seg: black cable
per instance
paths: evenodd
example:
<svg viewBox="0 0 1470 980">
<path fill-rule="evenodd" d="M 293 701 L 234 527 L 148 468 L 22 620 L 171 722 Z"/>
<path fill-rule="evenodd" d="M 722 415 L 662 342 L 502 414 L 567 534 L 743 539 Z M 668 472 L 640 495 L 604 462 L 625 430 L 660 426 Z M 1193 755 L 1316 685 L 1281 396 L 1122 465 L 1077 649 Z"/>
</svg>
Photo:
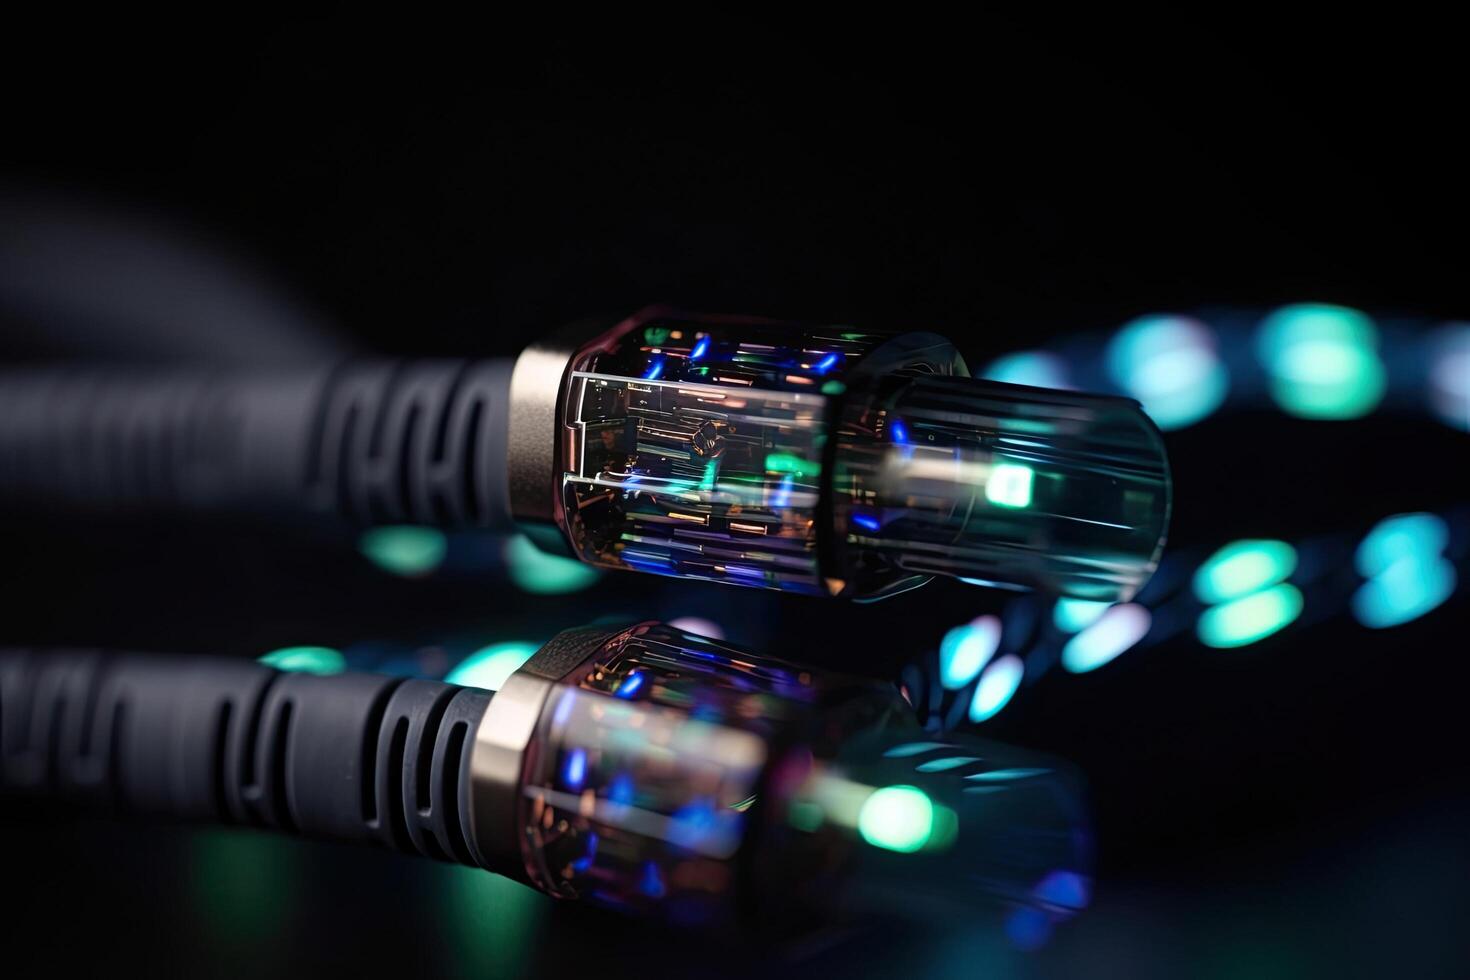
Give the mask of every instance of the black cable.
<svg viewBox="0 0 1470 980">
<path fill-rule="evenodd" d="M 511 361 L 366 362 L 332 370 L 213 375 L 206 373 L 152 375 L 89 369 L 0 371 L 0 497 L 5 503 L 102 509 L 121 507 L 339 517 L 366 523 L 420 523 L 451 527 L 505 528 L 511 524 L 505 466 Z"/>
<path fill-rule="evenodd" d="M 469 818 L 469 765 L 476 728 L 492 696 L 489 692 L 431 681 L 352 673 L 327 676 L 282 672 L 254 662 L 141 655 L 106 656 L 93 652 L 0 650 L 0 794 L 69 799 L 124 813 L 256 826 L 311 838 L 381 844 L 404 852 L 479 866 Z"/>
</svg>

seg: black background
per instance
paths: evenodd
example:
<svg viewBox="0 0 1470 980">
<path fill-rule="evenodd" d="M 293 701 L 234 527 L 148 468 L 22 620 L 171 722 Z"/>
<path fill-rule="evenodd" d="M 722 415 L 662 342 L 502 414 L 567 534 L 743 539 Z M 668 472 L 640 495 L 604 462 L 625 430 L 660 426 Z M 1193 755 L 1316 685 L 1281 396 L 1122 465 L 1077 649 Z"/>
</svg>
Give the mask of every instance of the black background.
<svg viewBox="0 0 1470 980">
<path fill-rule="evenodd" d="M 556 30 L 438 18 L 370 25 L 342 13 L 290 23 L 134 23 L 80 35 L 79 24 L 6 32 L 0 174 L 6 182 L 184 223 L 268 271 L 323 327 L 364 348 L 403 354 L 511 354 L 544 329 L 591 314 L 620 314 L 650 303 L 949 334 L 972 361 L 1073 330 L 1105 328 L 1147 311 L 1316 299 L 1444 317 L 1468 314 L 1463 59 L 1448 38 L 1337 24 L 1087 25 L 1027 29 L 988 18 L 903 28 L 691 26 L 683 36 L 613 31 L 575 42 Z M 1374 635 L 1339 617 L 1230 654 L 1166 645 L 1082 678 L 1049 677 L 1025 691 L 987 733 L 1071 757 L 1092 781 L 1101 851 L 1096 905 L 1038 954 L 1014 953 L 993 933 L 854 937 L 799 960 L 713 950 L 698 940 L 575 909 L 503 911 L 500 893 L 469 892 L 459 871 L 313 845 L 21 815 L 3 842 L 6 949 L 25 965 L 189 973 L 447 971 L 474 974 L 912 970 L 1027 975 L 1277 976 L 1452 972 L 1463 963 L 1470 800 L 1461 763 L 1466 612 L 1463 601 L 1413 625 Z M 282 644 L 390 637 L 409 644 L 463 627 L 519 635 L 574 625 L 592 602 L 660 616 L 694 612 L 740 622 L 732 638 L 882 677 L 997 599 L 947 584 L 860 610 L 619 576 L 587 595 L 528 605 L 480 582 L 390 582 L 335 550 L 227 529 L 9 525 L 4 641 L 252 654 Z M 1287 537 L 1364 527 L 1385 514 L 1464 499 L 1464 437 L 1407 417 L 1313 425 L 1262 412 L 1215 419 L 1170 438 L 1178 490 L 1173 541 L 1204 548 L 1244 534 Z M 86 352 L 18 322 L 0 342 L 14 358 Z"/>
</svg>

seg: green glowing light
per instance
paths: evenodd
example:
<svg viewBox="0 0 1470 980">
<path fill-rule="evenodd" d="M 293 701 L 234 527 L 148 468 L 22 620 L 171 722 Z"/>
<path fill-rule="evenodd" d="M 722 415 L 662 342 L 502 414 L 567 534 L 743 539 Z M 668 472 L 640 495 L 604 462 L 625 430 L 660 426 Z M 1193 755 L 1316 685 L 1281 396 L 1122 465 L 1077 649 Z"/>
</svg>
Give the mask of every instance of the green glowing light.
<svg viewBox="0 0 1470 980">
<path fill-rule="evenodd" d="M 994 466 L 985 485 L 985 497 L 992 503 L 1002 507 L 1023 508 L 1031 505 L 1034 477 L 1034 472 L 1030 467 L 1022 464 L 1004 463 Z"/>
<path fill-rule="evenodd" d="M 810 833 L 814 833 L 821 828 L 825 820 L 825 814 L 820 805 L 810 801 L 794 800 L 788 808 L 788 821 L 792 827 Z"/>
<path fill-rule="evenodd" d="M 846 390 L 846 386 L 842 382 L 835 380 L 824 382 L 820 389 L 821 393 L 825 395 L 838 395 L 843 394 Z"/>
<path fill-rule="evenodd" d="M 408 525 L 375 527 L 363 533 L 359 540 L 359 550 L 382 570 L 405 577 L 417 577 L 429 574 L 442 564 L 447 550 L 447 540 L 443 533 L 433 528 Z"/>
<path fill-rule="evenodd" d="M 1107 602 L 1066 598 L 1058 599 L 1053 612 L 1053 622 L 1058 630 L 1068 633 L 1075 633 L 1084 629 L 1096 621 L 1111 605 Z"/>
<path fill-rule="evenodd" d="M 189 853 L 189 889 L 209 940 L 231 956 L 237 951 L 270 954 L 299 911 L 297 899 L 299 895 L 298 858 L 284 841 L 247 830 L 203 830 L 191 834 Z"/>
<path fill-rule="evenodd" d="M 1444 603 L 1455 590 L 1456 572 L 1449 560 L 1439 556 L 1427 558 L 1408 556 L 1399 560 L 1361 586 L 1354 596 L 1352 603 L 1355 616 L 1365 626 L 1376 629 L 1392 627 L 1417 619 Z"/>
<path fill-rule="evenodd" d="M 1405 558 L 1415 558 L 1426 560 L 1439 557 L 1448 545 L 1449 529 L 1445 521 L 1436 515 L 1427 513 L 1397 514 L 1380 522 L 1366 535 L 1356 552 L 1355 567 L 1366 579 L 1381 574 Z"/>
<path fill-rule="evenodd" d="M 598 580 L 600 574 L 593 567 L 574 559 L 547 553 L 543 551 L 524 535 L 516 535 L 506 542 L 504 554 L 512 581 L 522 590 L 537 595 L 556 595 L 572 593 L 585 589 Z"/>
<path fill-rule="evenodd" d="M 929 797 L 921 790 L 912 786 L 898 785 L 881 788 L 873 792 L 863 803 L 858 816 L 858 830 L 865 841 L 874 846 L 902 853 L 911 853 L 922 849 L 929 839 L 934 828 L 935 808 Z"/>
<path fill-rule="evenodd" d="M 700 483 L 698 489 L 702 491 L 709 491 L 714 489 L 719 465 L 718 459 L 711 459 L 707 463 Z"/>
<path fill-rule="evenodd" d="M 1360 312 L 1342 307 L 1317 304 L 1306 304 L 1281 308 L 1263 321 L 1256 342 L 1258 355 L 1272 376 L 1272 395 L 1280 406 L 1290 414 L 1312 419 L 1352 419 L 1371 412 L 1382 398 L 1386 382 L 1385 370 L 1377 352 L 1377 331 L 1372 321 Z"/>
<path fill-rule="evenodd" d="M 328 675 L 340 673 L 345 670 L 345 659 L 340 652 L 332 648 L 316 646 L 299 646 L 277 649 L 258 658 L 259 662 L 283 671 L 321 675 Z"/>
<path fill-rule="evenodd" d="M 525 964 L 535 962 L 537 950 L 545 946 L 547 919 L 555 900 L 504 877 L 463 866 L 438 863 L 427 866 L 423 873 L 438 878 L 425 884 L 426 895 L 435 895 L 439 904 L 439 921 L 445 928 L 444 953 L 452 958 L 453 974 L 468 977 L 508 977 L 521 975 Z"/>
<path fill-rule="evenodd" d="M 1231 542 L 1212 555 L 1197 571 L 1193 581 L 1194 592 L 1201 601 L 1212 604 L 1241 597 L 1285 580 L 1297 567 L 1297 553 L 1291 545 L 1277 540 L 1247 540 Z"/>
<path fill-rule="evenodd" d="M 1233 648 L 1252 644 L 1273 634 L 1293 622 L 1302 613 L 1303 599 L 1301 592 L 1292 585 L 1283 583 L 1259 592 L 1212 607 L 1201 615 L 1197 625 L 1198 638 L 1206 645 L 1217 648 Z"/>
<path fill-rule="evenodd" d="M 765 467 L 767 471 L 782 473 L 792 473 L 807 477 L 814 477 L 819 475 L 821 471 L 820 463 L 807 460 L 789 453 L 773 453 L 768 455 L 765 460 Z"/>
<path fill-rule="evenodd" d="M 472 654 L 459 663 L 445 678 L 446 683 L 498 691 L 508 678 L 537 651 L 538 645 L 529 642 L 511 641 L 488 646 Z"/>
</svg>

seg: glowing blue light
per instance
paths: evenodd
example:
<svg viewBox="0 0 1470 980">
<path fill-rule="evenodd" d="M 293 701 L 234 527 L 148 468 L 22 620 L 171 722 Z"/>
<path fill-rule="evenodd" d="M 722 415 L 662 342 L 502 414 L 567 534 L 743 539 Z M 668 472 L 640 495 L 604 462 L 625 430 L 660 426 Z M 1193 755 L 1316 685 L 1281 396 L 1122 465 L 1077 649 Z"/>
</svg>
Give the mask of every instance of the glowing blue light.
<svg viewBox="0 0 1470 980">
<path fill-rule="evenodd" d="M 986 615 L 950 630 L 942 638 L 939 654 L 941 680 L 944 687 L 951 690 L 962 688 L 975 678 L 995 654 L 1001 640 L 1002 625 L 998 616 Z"/>
<path fill-rule="evenodd" d="M 789 506 L 794 483 L 794 477 L 788 473 L 782 480 L 772 498 L 772 508 L 785 508 Z"/>
<path fill-rule="evenodd" d="M 644 865 L 639 887 L 642 894 L 654 898 L 662 898 L 666 891 L 660 871 L 656 864 L 648 860 Z"/>
<path fill-rule="evenodd" d="M 855 514 L 852 517 L 852 522 L 858 526 L 872 532 L 880 530 L 881 525 L 879 520 L 875 517 L 869 515 Z"/>
<path fill-rule="evenodd" d="M 586 750 L 577 746 L 568 752 L 563 765 L 562 779 L 563 783 L 569 790 L 580 791 L 585 780 L 587 760 Z"/>
<path fill-rule="evenodd" d="M 1417 619 L 1441 605 L 1453 594 L 1456 586 L 1456 570 L 1449 560 L 1442 557 L 1421 558 L 1409 555 L 1399 560 L 1361 586 L 1353 596 L 1352 607 L 1356 618 L 1365 626 L 1376 629 L 1396 626 Z"/>
<path fill-rule="evenodd" d="M 1470 324 L 1451 324 L 1439 331 L 1431 344 L 1429 384 L 1429 394 L 1432 409 L 1443 422 L 1461 430 L 1470 431 Z"/>
<path fill-rule="evenodd" d="M 927 742 L 914 742 L 899 745 L 889 749 L 884 754 L 885 758 L 902 758 L 920 754 L 927 751 L 952 747 L 949 743 Z"/>
<path fill-rule="evenodd" d="M 468 656 L 445 676 L 446 683 L 497 691 L 511 675 L 537 651 L 538 645 L 526 642 L 506 642 L 488 646 Z"/>
<path fill-rule="evenodd" d="M 1007 383 L 1047 388 L 1070 388 L 1066 363 L 1057 355 L 1042 351 L 1023 351 L 1002 356 L 989 364 L 979 375 L 984 379 Z"/>
<path fill-rule="evenodd" d="M 1112 604 L 1105 601 L 1098 601 L 1063 598 L 1057 601 L 1053 611 L 1053 621 L 1057 629 L 1066 633 L 1076 633 L 1095 622 Z"/>
<path fill-rule="evenodd" d="M 698 340 L 691 352 L 690 357 L 690 361 L 697 360 L 702 357 L 708 352 L 710 341 L 710 337 L 703 337 Z"/>
<path fill-rule="evenodd" d="M 1061 653 L 1061 664 L 1071 673 L 1082 673 L 1094 670 L 1108 663 L 1132 647 L 1146 635 L 1151 625 L 1151 613 L 1142 605 L 1131 603 L 1112 607 L 1105 611 L 1097 621 L 1069 640 Z"/>
<path fill-rule="evenodd" d="M 895 418 L 890 421 L 888 431 L 893 442 L 906 445 L 909 441 L 909 436 L 907 428 L 904 422 L 901 419 Z"/>
<path fill-rule="evenodd" d="M 1408 513 L 1389 517 L 1379 522 L 1365 537 L 1358 547 L 1355 557 L 1355 567 L 1362 576 L 1370 578 L 1384 572 L 1405 558 L 1431 559 L 1439 557 L 1448 545 L 1449 531 L 1447 523 L 1436 515 L 1428 513 Z"/>
<path fill-rule="evenodd" d="M 929 760 L 916 766 L 916 771 L 926 773 L 941 772 L 971 764 L 980 761 L 977 757 L 962 756 L 944 758 Z"/>
<path fill-rule="evenodd" d="M 633 780 L 627 772 L 620 772 L 611 782 L 607 797 L 610 802 L 621 805 L 629 805 L 633 802 L 635 795 Z"/>
<path fill-rule="evenodd" d="M 1048 905 L 1074 911 L 1086 908 L 1090 899 L 1090 883 L 1088 878 L 1073 871 L 1057 870 L 1046 875 L 1035 887 L 1032 893 L 1034 898 Z"/>
<path fill-rule="evenodd" d="M 615 696 L 622 699 L 631 699 L 636 696 L 643 686 L 645 679 L 645 674 L 639 671 L 635 671 L 627 676 L 618 686 L 615 692 Z"/>
<path fill-rule="evenodd" d="M 967 776 L 966 780 L 972 782 L 1007 782 L 1030 778 L 1050 773 L 1051 769 L 1028 767 L 1026 768 L 1009 768 L 992 770 Z"/>
<path fill-rule="evenodd" d="M 1357 418 L 1373 410 L 1381 400 L 1386 384 L 1386 372 L 1377 352 L 1378 336 L 1372 320 L 1357 310 L 1322 304 L 1300 304 L 1279 309 L 1262 320 L 1256 339 L 1257 354 L 1271 376 L 1272 395 L 1284 411 L 1303 418 L 1328 420 Z"/>
<path fill-rule="evenodd" d="M 644 379 L 649 380 L 656 380 L 661 377 L 663 369 L 663 359 L 656 359 L 644 375 Z"/>
<path fill-rule="evenodd" d="M 579 872 L 584 872 L 588 870 L 595 859 L 600 841 L 599 836 L 594 832 L 590 832 L 587 837 L 583 855 L 572 862 L 572 867 Z"/>
<path fill-rule="evenodd" d="M 1007 937 L 1017 949 L 1028 952 L 1037 950 L 1044 946 L 1050 937 L 1053 927 L 1049 917 L 1044 911 L 1030 906 L 1022 906 L 1015 909 L 1006 920 L 1004 927 Z"/>
<path fill-rule="evenodd" d="M 1135 319 L 1120 329 L 1107 348 L 1108 371 L 1116 383 L 1140 402 L 1147 413 L 1162 430 L 1184 428 L 1207 417 L 1223 403 L 1229 386 L 1229 374 L 1217 351 L 1214 333 L 1198 320 L 1172 315 L 1152 315 Z"/>
<path fill-rule="evenodd" d="M 824 374 L 837 365 L 840 357 L 838 353 L 834 352 L 828 354 L 815 364 L 813 370 L 819 374 Z"/>
<path fill-rule="evenodd" d="M 1005 707 L 1017 690 L 1024 675 L 1024 665 L 1018 656 L 1006 655 L 994 661 L 981 676 L 969 709 L 969 719 L 978 724 L 992 717 Z"/>
</svg>

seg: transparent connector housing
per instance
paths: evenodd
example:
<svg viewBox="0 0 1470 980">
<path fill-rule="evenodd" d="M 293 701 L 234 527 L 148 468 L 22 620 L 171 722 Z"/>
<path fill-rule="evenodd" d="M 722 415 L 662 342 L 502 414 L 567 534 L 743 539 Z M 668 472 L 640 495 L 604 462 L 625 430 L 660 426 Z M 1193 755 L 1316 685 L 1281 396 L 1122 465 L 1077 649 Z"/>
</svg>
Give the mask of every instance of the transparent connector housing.
<svg viewBox="0 0 1470 980">
<path fill-rule="evenodd" d="M 591 564 L 812 594 L 873 598 L 910 588 L 938 573 L 982 584 L 1114 601 L 1130 598 L 1155 569 L 1169 514 L 1169 477 L 1161 438 L 1135 402 L 972 380 L 954 347 L 931 333 L 887 336 L 839 328 L 812 329 L 748 318 L 721 318 L 652 311 L 625 322 L 573 357 L 561 417 L 561 514 L 573 549 Z"/>
<path fill-rule="evenodd" d="M 908 707 L 890 687 L 805 671 L 665 626 L 647 624 L 614 636 L 551 690 L 540 713 L 520 790 L 521 849 L 529 880 L 546 892 L 693 924 L 789 931 L 816 921 L 855 920 L 870 915 L 970 916 L 977 907 L 1043 909 L 1047 917 L 1070 915 L 1036 890 L 1051 875 L 1086 884 L 1091 851 L 1075 785 L 1055 765 L 994 744 L 949 737 L 932 742 L 914 724 Z"/>
</svg>

